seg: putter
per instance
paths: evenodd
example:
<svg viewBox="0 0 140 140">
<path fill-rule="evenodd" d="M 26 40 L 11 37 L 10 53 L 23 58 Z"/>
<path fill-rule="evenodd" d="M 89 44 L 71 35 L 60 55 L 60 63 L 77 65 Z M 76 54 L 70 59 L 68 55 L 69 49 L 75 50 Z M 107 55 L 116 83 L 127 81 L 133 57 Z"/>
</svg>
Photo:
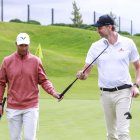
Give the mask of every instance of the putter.
<svg viewBox="0 0 140 140">
<path fill-rule="evenodd" d="M 109 42 L 108 44 L 107 40 L 104 40 L 105 45 L 107 46 L 95 59 L 84 69 L 83 73 L 85 73 L 86 70 L 98 59 L 101 54 L 104 54 L 102 53 L 106 51 L 105 50 L 109 47 Z M 72 86 L 78 79 L 79 78 L 76 78 L 63 92 L 59 95 L 59 99 L 63 98 L 61 97 L 64 96 L 65 94 Z"/>
<path fill-rule="evenodd" d="M 4 97 L 2 104 L 2 111 L 3 113 L 5 103 L 6 101 L 6 97 Z M 0 115 L 0 120 L 2 116 L 3 115 Z"/>
<path fill-rule="evenodd" d="M 127 116 L 126 119 L 132 119 L 132 116 L 130 112 L 131 107 L 132 103 L 132 98 L 131 96 L 130 108 L 129 106 L 129 111 L 124 114 L 124 116 Z"/>
</svg>

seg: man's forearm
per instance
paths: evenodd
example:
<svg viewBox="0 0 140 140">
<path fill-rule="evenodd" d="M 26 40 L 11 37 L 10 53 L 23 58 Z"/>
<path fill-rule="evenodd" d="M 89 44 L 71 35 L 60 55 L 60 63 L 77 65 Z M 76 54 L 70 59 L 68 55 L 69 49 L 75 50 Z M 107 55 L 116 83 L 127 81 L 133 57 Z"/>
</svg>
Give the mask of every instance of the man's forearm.
<svg viewBox="0 0 140 140">
<path fill-rule="evenodd" d="M 140 84 L 140 69 L 139 67 L 136 71 L 136 75 L 134 83 L 138 84 L 139 86 Z"/>
<path fill-rule="evenodd" d="M 136 74 L 134 82 L 135 83 L 139 85 L 140 85 L 140 60 L 137 60 L 137 61 L 133 63 L 135 68 L 135 76 Z"/>
</svg>

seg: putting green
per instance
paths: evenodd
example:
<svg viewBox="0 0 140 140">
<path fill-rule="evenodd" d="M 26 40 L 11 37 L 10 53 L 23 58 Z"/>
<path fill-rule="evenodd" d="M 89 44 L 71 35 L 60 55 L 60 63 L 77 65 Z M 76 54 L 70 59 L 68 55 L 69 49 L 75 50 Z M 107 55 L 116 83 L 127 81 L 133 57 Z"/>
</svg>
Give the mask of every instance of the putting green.
<svg viewBox="0 0 140 140">
<path fill-rule="evenodd" d="M 100 104 L 100 100 L 91 100 L 65 99 L 60 102 L 56 102 L 58 101 L 54 99 L 40 99 L 40 110 L 39 127 L 37 132 L 37 136 L 39 140 L 72 140 L 70 139 L 76 140 L 78 139 L 83 140 L 105 140 L 106 133 L 104 119 L 101 105 Z M 136 140 L 140 139 L 139 131 L 140 129 L 139 121 L 140 115 L 140 111 L 139 107 L 140 105 L 139 101 L 135 100 L 133 101 L 132 112 L 133 118 L 131 121 L 131 126 L 130 131 L 132 140 Z M 0 122 L 0 139 L 5 140 L 9 140 L 9 133 L 7 125 L 6 115 L 4 115 L 4 116 Z"/>
</svg>

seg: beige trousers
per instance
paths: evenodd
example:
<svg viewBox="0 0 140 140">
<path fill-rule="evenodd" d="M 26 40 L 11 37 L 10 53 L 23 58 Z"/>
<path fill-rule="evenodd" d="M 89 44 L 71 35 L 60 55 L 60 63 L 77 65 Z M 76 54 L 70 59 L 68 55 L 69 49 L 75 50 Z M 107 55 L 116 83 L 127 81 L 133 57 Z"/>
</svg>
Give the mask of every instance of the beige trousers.
<svg viewBox="0 0 140 140">
<path fill-rule="evenodd" d="M 105 116 L 106 125 L 107 131 L 107 140 L 130 140 L 129 131 L 129 120 L 126 119 L 127 116 L 124 116 L 125 113 L 129 111 L 131 99 L 131 93 L 130 88 L 126 89 L 120 90 L 114 92 L 102 91 L 101 92 L 101 100 Z"/>
</svg>

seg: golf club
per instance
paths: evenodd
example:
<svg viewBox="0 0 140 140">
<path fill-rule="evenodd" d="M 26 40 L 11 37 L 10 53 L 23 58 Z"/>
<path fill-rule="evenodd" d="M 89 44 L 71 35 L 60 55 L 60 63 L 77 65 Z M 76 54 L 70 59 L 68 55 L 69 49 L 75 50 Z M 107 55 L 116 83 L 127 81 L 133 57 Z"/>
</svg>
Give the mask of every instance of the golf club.
<svg viewBox="0 0 140 140">
<path fill-rule="evenodd" d="M 124 114 L 124 116 L 127 116 L 126 119 L 132 119 L 132 116 L 130 112 L 131 107 L 132 103 L 132 98 L 131 96 L 130 108 L 129 106 L 129 111 Z"/>
<path fill-rule="evenodd" d="M 6 101 L 6 97 L 4 97 L 2 104 L 2 111 L 3 113 L 5 103 Z M 2 116 L 3 115 L 0 115 L 0 120 Z"/>
<path fill-rule="evenodd" d="M 107 40 L 104 40 L 104 44 L 107 46 L 95 59 L 84 69 L 83 73 L 85 73 L 86 70 L 98 59 L 101 54 L 104 54 L 102 53 L 106 51 L 105 50 L 109 47 L 109 44 Z M 76 79 L 62 92 L 59 96 L 61 97 L 59 98 L 60 100 L 63 95 L 64 97 L 64 95 L 72 86 L 78 79 L 77 77 Z"/>
</svg>

